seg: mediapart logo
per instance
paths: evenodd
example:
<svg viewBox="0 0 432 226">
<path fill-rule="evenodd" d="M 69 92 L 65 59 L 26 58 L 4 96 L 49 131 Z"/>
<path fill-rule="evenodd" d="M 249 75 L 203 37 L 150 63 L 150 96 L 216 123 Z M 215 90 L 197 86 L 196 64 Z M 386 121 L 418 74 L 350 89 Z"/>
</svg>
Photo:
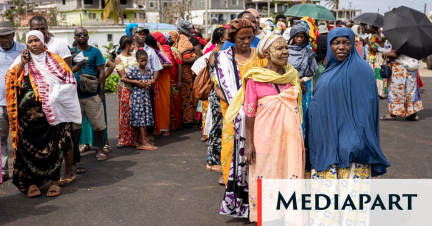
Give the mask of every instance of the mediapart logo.
<svg viewBox="0 0 432 226">
<path fill-rule="evenodd" d="M 292 210 L 325 210 L 332 206 L 333 210 L 339 210 L 339 195 L 335 193 L 332 198 L 326 194 L 301 194 L 301 207 L 299 208 L 297 201 L 296 192 L 293 192 L 291 196 L 287 202 L 279 191 L 276 210 L 281 210 L 281 205 L 287 210 L 292 203 Z M 407 210 L 412 210 L 412 199 L 418 195 L 416 194 L 404 194 L 400 195 L 396 194 L 388 194 L 389 203 L 387 208 L 379 195 L 376 195 L 372 204 L 370 210 L 375 210 L 378 206 L 382 210 L 393 210 L 395 207 L 399 210 L 404 210 L 399 203 L 401 200 L 401 196 L 406 198 L 407 206 Z M 340 210 L 344 210 L 349 207 L 352 210 L 365 210 L 365 206 L 371 202 L 371 196 L 367 194 L 360 194 L 357 205 L 356 204 L 351 197 L 352 196 L 348 194 L 345 198 L 341 207 Z M 312 201 L 315 203 L 313 207 L 311 204 Z M 312 196 L 314 200 L 311 200 Z M 333 203 L 335 205 L 330 205 Z"/>
<path fill-rule="evenodd" d="M 383 179 L 351 180 L 299 180 L 260 179 L 258 183 L 258 217 L 259 225 L 265 226 L 270 225 L 390 225 L 394 226 L 405 225 L 430 225 L 429 215 L 431 210 L 432 196 L 430 192 L 432 188 L 432 180 L 410 180 L 406 179 L 396 180 Z"/>
</svg>

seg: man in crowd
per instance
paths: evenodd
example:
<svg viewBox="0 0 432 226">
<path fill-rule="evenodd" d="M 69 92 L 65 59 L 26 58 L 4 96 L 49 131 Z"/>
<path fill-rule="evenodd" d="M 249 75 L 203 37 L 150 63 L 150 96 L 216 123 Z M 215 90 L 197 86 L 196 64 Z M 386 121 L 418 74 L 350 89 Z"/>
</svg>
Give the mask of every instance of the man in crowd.
<svg viewBox="0 0 432 226">
<path fill-rule="evenodd" d="M 147 67 L 149 67 L 153 74 L 154 82 L 159 76 L 159 71 L 163 69 L 162 65 L 156 53 L 152 48 L 145 44 L 146 36 L 146 32 L 144 28 L 142 27 L 136 27 L 133 32 L 133 35 L 135 43 L 135 51 L 142 49 L 146 51 L 148 55 L 148 60 Z"/>
<path fill-rule="evenodd" d="M 255 35 L 257 37 L 260 39 L 261 39 L 265 36 L 265 32 L 262 29 L 260 21 L 260 17 L 258 11 L 256 9 L 250 8 L 245 11 L 252 13 L 253 16 L 255 17 L 257 25 L 257 29 Z"/>
<path fill-rule="evenodd" d="M 1 151 L 2 175 L 3 181 L 9 180 L 8 157 L 8 147 L 9 125 L 8 114 L 6 106 L 6 93 L 5 80 L 3 77 L 6 73 L 11 65 L 17 57 L 21 54 L 22 50 L 26 48 L 26 45 L 20 43 L 14 42 L 15 31 L 9 22 L 0 22 L 0 88 L 0 129 L 1 147 Z"/>
<path fill-rule="evenodd" d="M 41 32 L 44 36 L 46 45 L 49 51 L 55 54 L 60 56 L 68 65 L 72 70 L 72 58 L 70 50 L 67 44 L 63 40 L 48 36 L 49 31 L 46 19 L 41 16 L 35 16 L 30 19 L 30 30 L 37 30 Z M 74 164 L 77 173 L 83 173 L 86 171 L 80 162 L 80 154 L 78 144 L 79 139 L 77 140 L 74 139 L 73 142 L 74 146 L 73 153 L 69 153 L 64 156 L 65 160 L 65 172 L 61 182 L 64 180 L 68 180 L 69 181 L 73 180 L 73 176 L 72 167 Z"/>
<path fill-rule="evenodd" d="M 100 50 L 88 44 L 89 36 L 88 31 L 83 27 L 78 27 L 74 33 L 74 38 L 78 45 L 74 49 L 78 54 L 82 52 L 87 63 L 84 69 L 76 66 L 71 70 L 73 71 L 78 84 L 77 88 L 78 92 L 78 96 L 80 104 L 82 117 L 87 116 L 88 119 L 95 133 L 98 144 L 97 154 L 96 157 L 98 161 L 103 161 L 107 159 L 107 157 L 103 150 L 103 132 L 106 127 L 104 115 L 103 100 L 104 98 L 103 91 L 105 87 L 105 61 Z M 99 85 L 95 93 L 84 93 L 80 88 L 80 82 L 85 82 L 80 80 L 80 74 L 90 76 L 98 77 Z M 77 140 L 79 140 L 81 133 L 81 124 L 74 124 L 74 132 Z"/>
<path fill-rule="evenodd" d="M 244 11 L 237 16 L 237 19 L 241 19 L 240 18 L 249 20 L 256 28 L 256 31 L 258 31 L 258 24 L 256 20 L 256 18 L 252 13 L 248 11 Z M 256 48 L 257 47 L 260 40 L 261 39 L 256 36 L 257 33 L 255 33 L 255 38 L 252 40 L 251 45 L 252 48 Z M 226 41 L 222 47 L 221 50 L 225 50 L 231 47 L 231 46 L 235 46 L 235 43 L 232 43 L 228 41 Z"/>
</svg>

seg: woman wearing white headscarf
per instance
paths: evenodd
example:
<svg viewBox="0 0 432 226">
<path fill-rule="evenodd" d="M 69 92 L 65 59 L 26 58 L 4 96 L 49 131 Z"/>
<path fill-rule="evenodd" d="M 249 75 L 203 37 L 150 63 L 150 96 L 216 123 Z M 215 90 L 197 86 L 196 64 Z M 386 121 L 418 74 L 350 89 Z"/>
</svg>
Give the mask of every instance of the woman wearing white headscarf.
<svg viewBox="0 0 432 226">
<path fill-rule="evenodd" d="M 362 37 L 361 31 L 361 27 L 358 25 L 353 25 L 351 28 L 355 35 L 355 47 L 356 49 L 359 53 L 362 58 L 363 56 L 363 49 L 364 41 Z"/>
<path fill-rule="evenodd" d="M 231 120 L 242 108 L 246 116 L 246 146 L 245 150 L 246 162 L 249 166 L 249 201 L 250 211 L 249 220 L 257 223 L 257 178 L 274 179 L 300 179 L 304 178 L 305 156 L 301 123 L 303 111 L 299 111 L 302 95 L 298 73 L 294 67 L 287 63 L 289 53 L 287 44 L 284 38 L 270 33 L 263 38 L 258 45 L 257 49 L 259 58 L 266 58 L 268 62 L 266 68 L 254 67 L 249 70 L 242 79 L 242 84 L 246 84 L 246 87 L 242 86 L 236 94 L 227 111 L 225 120 Z"/>
<path fill-rule="evenodd" d="M 76 80 L 69 67 L 62 58 L 46 50 L 43 33 L 37 31 L 32 31 L 27 34 L 26 39 L 28 49 L 24 49 L 6 74 L 6 97 L 12 143 L 14 151 L 14 164 L 13 183 L 23 192 L 27 192 L 28 197 L 34 197 L 41 194 L 39 187 L 51 180 L 51 184 L 46 195 L 51 197 L 60 195 L 62 189 L 57 185 L 60 178 L 60 167 L 64 155 L 72 153 L 73 146 L 72 141 L 72 122 L 81 124 L 81 116 L 76 87 Z"/>
</svg>

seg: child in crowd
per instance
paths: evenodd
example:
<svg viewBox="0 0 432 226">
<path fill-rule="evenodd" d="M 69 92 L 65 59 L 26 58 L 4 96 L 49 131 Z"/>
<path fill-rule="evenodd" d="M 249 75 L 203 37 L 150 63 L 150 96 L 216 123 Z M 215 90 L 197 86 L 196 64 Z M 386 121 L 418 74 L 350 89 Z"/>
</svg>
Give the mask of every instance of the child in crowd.
<svg viewBox="0 0 432 226">
<path fill-rule="evenodd" d="M 131 80 L 138 81 L 138 83 L 134 84 L 132 87 L 130 99 L 130 124 L 134 129 L 134 138 L 133 145 L 137 147 L 138 150 L 157 150 L 157 147 L 147 142 L 146 135 L 146 126 L 154 126 L 154 120 L 150 97 L 149 88 L 150 90 L 153 78 L 152 73 L 147 66 L 148 61 L 148 57 L 147 53 L 143 50 L 138 50 L 136 53 L 136 58 L 138 65 L 133 67 L 127 72 L 126 77 Z M 141 135 L 142 144 L 139 144 L 139 139 Z"/>
</svg>

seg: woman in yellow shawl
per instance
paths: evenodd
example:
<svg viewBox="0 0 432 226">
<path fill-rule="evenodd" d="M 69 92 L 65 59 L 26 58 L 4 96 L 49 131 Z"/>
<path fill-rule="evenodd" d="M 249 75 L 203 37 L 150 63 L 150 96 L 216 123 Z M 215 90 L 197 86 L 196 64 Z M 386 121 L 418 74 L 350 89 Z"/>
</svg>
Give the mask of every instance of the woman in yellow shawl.
<svg viewBox="0 0 432 226">
<path fill-rule="evenodd" d="M 226 120 L 231 120 L 238 112 L 242 108 L 246 115 L 246 146 L 245 150 L 246 162 L 249 166 L 249 204 L 250 210 L 249 221 L 257 222 L 257 178 L 274 179 L 304 179 L 305 156 L 301 123 L 302 113 L 299 109 L 302 93 L 300 87 L 300 81 L 297 70 L 287 62 L 289 53 L 287 44 L 284 37 L 269 33 L 261 40 L 257 48 L 259 57 L 268 59 L 268 64 L 266 68 L 254 67 L 248 71 L 242 80 L 242 84 L 246 84 L 237 93 L 226 114 Z"/>
</svg>

